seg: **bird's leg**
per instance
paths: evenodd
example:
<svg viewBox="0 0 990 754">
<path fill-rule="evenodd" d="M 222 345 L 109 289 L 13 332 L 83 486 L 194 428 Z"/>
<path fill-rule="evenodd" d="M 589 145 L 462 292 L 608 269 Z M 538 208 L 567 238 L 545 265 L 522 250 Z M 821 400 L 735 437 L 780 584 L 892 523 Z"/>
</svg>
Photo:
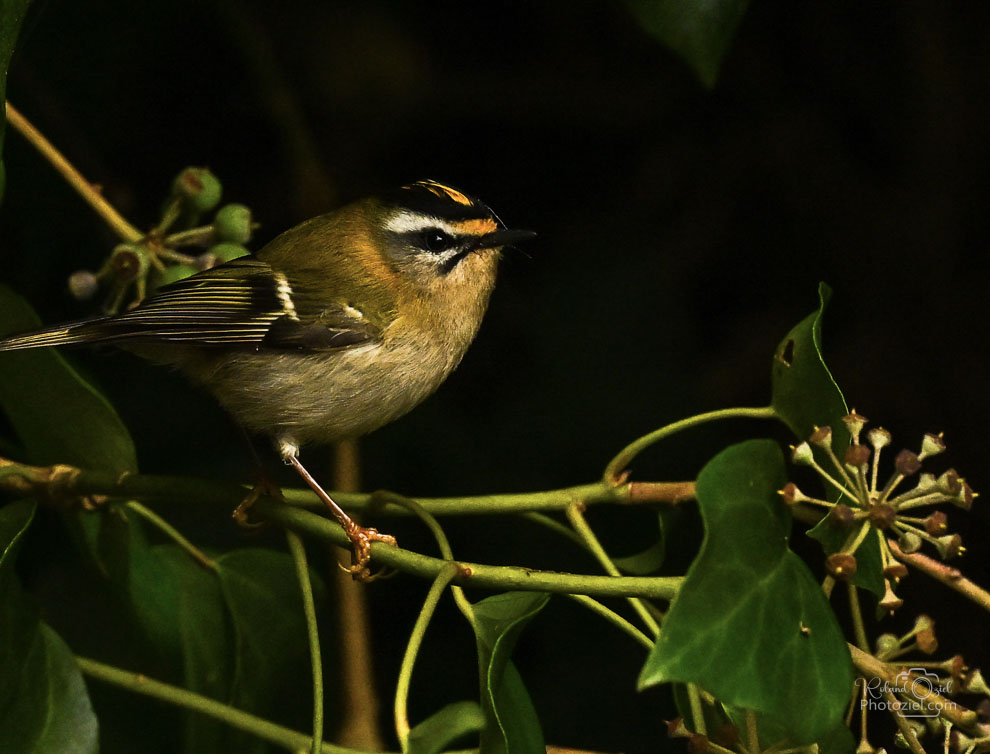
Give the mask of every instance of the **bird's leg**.
<svg viewBox="0 0 990 754">
<path fill-rule="evenodd" d="M 251 509 L 258 500 L 263 497 L 270 497 L 281 502 L 285 502 L 284 496 L 281 489 L 262 464 L 257 451 L 251 438 L 243 428 L 238 425 L 251 457 L 255 482 L 251 489 L 245 497 L 237 506 L 232 513 L 232 517 L 237 524 L 248 529 L 258 529 L 267 526 L 267 522 L 261 522 L 251 521 L 250 516 Z"/>
<path fill-rule="evenodd" d="M 355 580 L 367 580 L 371 578 L 367 564 L 370 559 L 370 547 L 373 542 L 381 542 L 392 545 L 398 545 L 394 536 L 380 533 L 374 528 L 361 526 L 348 515 L 317 482 L 301 463 L 298 458 L 298 446 L 286 440 L 279 440 L 279 450 L 285 462 L 291 464 L 308 485 L 327 506 L 335 519 L 340 524 L 351 543 L 351 566 L 343 569 L 351 574 Z"/>
</svg>

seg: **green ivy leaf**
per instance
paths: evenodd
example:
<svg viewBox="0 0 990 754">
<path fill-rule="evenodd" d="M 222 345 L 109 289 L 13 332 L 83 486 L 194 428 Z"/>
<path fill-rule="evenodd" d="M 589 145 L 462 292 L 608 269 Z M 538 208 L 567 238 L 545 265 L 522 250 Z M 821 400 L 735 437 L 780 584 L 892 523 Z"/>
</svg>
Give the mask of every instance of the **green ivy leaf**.
<svg viewBox="0 0 990 754">
<path fill-rule="evenodd" d="M 842 419 L 849 411 L 844 397 L 824 362 L 821 346 L 821 321 L 832 292 L 823 282 L 819 287 L 819 308 L 792 329 L 779 345 L 775 353 L 772 375 L 773 393 L 772 404 L 777 413 L 799 439 L 804 440 L 819 426 L 831 426 L 833 434 L 833 446 L 838 449 L 845 448 L 851 440 Z M 881 555 L 878 541 L 871 535 L 857 551 L 857 571 L 851 582 L 881 596 L 884 592 Z M 847 534 L 830 523 L 827 518 L 808 531 L 809 536 L 820 541 L 827 555 L 841 550 Z M 830 463 L 822 458 L 826 466 Z"/>
<path fill-rule="evenodd" d="M 481 739 L 481 751 L 494 753 L 525 754 L 546 751 L 538 718 L 522 679 L 510 658 L 513 650 L 524 627 L 548 603 L 549 595 L 529 592 L 514 592 L 489 597 L 474 605 L 475 627 L 482 683 L 482 708 L 486 719 Z"/>
<path fill-rule="evenodd" d="M 5 111 L 7 74 L 21 25 L 26 15 L 30 0 L 0 0 L 0 156 L 2 152 L 6 120 Z M 3 196 L 5 185 L 5 171 L 2 159 L 0 157 L 0 200 Z"/>
<path fill-rule="evenodd" d="M 0 669 L 0 751 L 27 754 L 86 754 L 97 751 L 97 722 L 82 678 L 72 653 L 57 634 L 38 619 L 36 612 L 26 599 L 14 571 L 14 561 L 34 514 L 34 503 L 19 501 L 0 508 Z"/>
<path fill-rule="evenodd" d="M 225 649 L 231 655 L 232 675 L 228 698 L 234 706 L 269 719 L 300 718 L 299 722 L 306 724 L 310 707 L 299 704 L 301 678 L 303 689 L 309 688 L 304 679 L 310 677 L 309 653 L 301 594 L 291 556 L 287 553 L 257 548 L 245 548 L 224 554 L 217 559 L 219 582 L 233 634 L 233 645 Z M 255 738 L 228 729 L 228 749 L 243 752 L 268 750 Z M 326 589 L 321 579 L 311 570 L 310 575 L 318 611 L 325 598 Z M 326 704 L 332 705 L 332 688 L 326 690 Z"/>
<path fill-rule="evenodd" d="M 625 0 L 643 28 L 687 62 L 704 86 L 711 88 L 715 85 L 722 60 L 730 45 L 750 0 Z"/>
<path fill-rule="evenodd" d="M 137 631 L 169 668 L 185 688 L 265 716 L 276 708 L 283 712 L 296 695 L 272 693 L 274 688 L 294 689 L 308 671 L 306 636 L 294 567 L 286 554 L 247 549 L 220 557 L 215 571 L 205 567 L 174 544 L 152 544 L 148 539 L 146 522 L 124 503 L 112 502 L 97 512 L 67 516 L 88 552 L 121 598 Z M 65 463 L 120 472 L 136 470 L 136 456 L 130 436 L 109 403 L 73 370 L 54 348 L 0 354 L 0 403 L 10 418 L 28 459 L 37 464 Z M 197 715 L 186 717 L 184 735 L 186 751 L 266 751 L 266 745 L 219 722 Z M 37 326 L 37 319 L 22 298 L 0 286 L 0 333 L 23 331 Z"/>
<path fill-rule="evenodd" d="M 55 348 L 41 348 L 0 353 L 0 402 L 23 446 L 29 462 L 41 465 L 61 463 L 122 473 L 137 471 L 136 453 L 128 431 L 108 401 L 70 366 Z M 39 320 L 25 300 L 5 286 L 0 285 L 0 336 L 39 327 Z"/>
<path fill-rule="evenodd" d="M 793 745 L 809 744 L 826 734 L 840 721 L 852 690 L 852 663 L 836 619 L 816 581 L 802 561 L 786 545 L 791 520 L 776 491 L 784 484 L 783 457 L 776 443 L 768 440 L 752 440 L 726 449 L 706 465 L 697 478 L 696 493 L 706 532 L 702 548 L 669 612 L 656 645 L 639 676 L 640 688 L 671 681 L 696 683 L 727 704 L 761 712 L 787 732 Z"/>
<path fill-rule="evenodd" d="M 819 285 L 819 308 L 793 328 L 778 345 L 774 356 L 772 374 L 772 405 L 778 415 L 800 440 L 805 440 L 817 426 L 831 426 L 833 431 L 833 442 L 837 448 L 844 448 L 850 441 L 841 418 L 849 413 L 844 397 L 824 361 L 821 346 L 821 321 L 832 292 L 829 287 L 823 283 Z"/>
<path fill-rule="evenodd" d="M 439 754 L 460 738 L 482 730 L 485 722 L 484 715 L 479 705 L 472 701 L 463 701 L 447 705 L 413 728 L 408 737 L 408 754 Z"/>
</svg>

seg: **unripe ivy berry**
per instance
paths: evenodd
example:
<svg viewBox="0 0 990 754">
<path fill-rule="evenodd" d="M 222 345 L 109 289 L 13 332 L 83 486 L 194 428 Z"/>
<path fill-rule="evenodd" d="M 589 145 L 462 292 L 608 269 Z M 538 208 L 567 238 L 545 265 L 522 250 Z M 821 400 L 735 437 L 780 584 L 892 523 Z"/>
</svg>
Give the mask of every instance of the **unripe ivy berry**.
<svg viewBox="0 0 990 754">
<path fill-rule="evenodd" d="M 908 575 L 908 571 L 907 567 L 900 563 L 892 563 L 883 570 L 884 577 L 898 581 Z"/>
<path fill-rule="evenodd" d="M 959 493 L 950 501 L 956 506 L 968 511 L 972 506 L 973 500 L 977 495 L 967 483 L 963 481 Z"/>
<path fill-rule="evenodd" d="M 250 209 L 243 204 L 227 204 L 219 209 L 215 216 L 213 224 L 216 241 L 238 244 L 244 244 L 250 239 L 252 230 L 251 223 L 252 219 Z"/>
<path fill-rule="evenodd" d="M 808 438 L 807 442 L 823 449 L 827 449 L 831 447 L 832 432 L 831 427 L 827 426 L 815 427 L 814 431 Z"/>
<path fill-rule="evenodd" d="M 884 633 L 877 637 L 875 644 L 875 655 L 881 658 L 894 652 L 900 648 L 900 642 L 894 634 L 890 633 Z"/>
<path fill-rule="evenodd" d="M 848 581 L 855 575 L 857 568 L 856 558 L 851 553 L 835 553 L 827 557 L 825 565 L 829 574 L 840 581 Z"/>
<path fill-rule="evenodd" d="M 68 279 L 68 288 L 71 295 L 76 299 L 81 301 L 91 299 L 96 293 L 99 286 L 98 280 L 96 276 L 93 272 L 86 270 L 78 270 L 70 275 Z"/>
<path fill-rule="evenodd" d="M 900 475 L 909 476 L 917 472 L 921 468 L 921 463 L 917 454 L 912 451 L 906 449 L 899 452 L 895 459 L 895 468 Z"/>
<path fill-rule="evenodd" d="M 126 243 L 116 246 L 111 255 L 111 267 L 116 278 L 122 282 L 130 282 L 146 272 L 149 264 L 146 248 L 140 245 Z"/>
<path fill-rule="evenodd" d="M 856 468 L 866 465 L 870 458 L 871 451 L 868 446 L 861 444 L 853 444 L 848 447 L 844 456 L 844 463 L 848 466 Z"/>
<path fill-rule="evenodd" d="M 961 480 L 956 470 L 950 468 L 937 478 L 936 482 L 938 490 L 948 495 L 957 495 L 961 489 Z"/>
<path fill-rule="evenodd" d="M 222 192 L 222 188 L 218 179 L 206 168 L 188 167 L 177 176 L 173 183 L 173 194 L 184 198 L 191 209 L 197 212 L 206 212 L 216 207 L 220 200 Z"/>
<path fill-rule="evenodd" d="M 812 450 L 807 442 L 801 442 L 797 447 L 792 446 L 792 452 L 791 459 L 794 464 L 799 465 L 810 465 L 814 462 L 814 458 Z"/>
<path fill-rule="evenodd" d="M 938 647 L 938 642 L 933 629 L 930 628 L 917 632 L 916 639 L 919 650 L 928 655 L 934 654 Z"/>
<path fill-rule="evenodd" d="M 951 534 L 942 536 L 937 538 L 935 544 L 936 548 L 943 559 L 950 559 L 960 556 L 966 550 L 963 546 L 961 537 L 957 534 Z"/>
<path fill-rule="evenodd" d="M 898 545 L 903 552 L 909 554 L 916 552 L 921 548 L 922 544 L 921 537 L 915 533 L 910 531 L 906 531 L 901 533 L 898 539 Z"/>
<path fill-rule="evenodd" d="M 927 533 L 933 536 L 939 536 L 945 534 L 948 528 L 947 521 L 947 517 L 945 513 L 940 511 L 935 511 L 925 519 L 924 524 Z"/>
<path fill-rule="evenodd" d="M 217 263 L 222 263 L 230 261 L 234 259 L 248 255 L 250 253 L 243 245 L 232 243 L 221 243 L 210 248 L 209 253 L 213 255 L 217 259 Z"/>
<path fill-rule="evenodd" d="M 160 287 L 185 278 L 197 273 L 198 271 L 194 266 L 187 264 L 175 264 L 167 267 L 159 276 L 156 282 L 156 287 Z"/>
<path fill-rule="evenodd" d="M 834 506 L 828 519 L 836 525 L 844 529 L 850 528 L 856 521 L 854 512 L 849 506 L 840 503 Z"/>
</svg>

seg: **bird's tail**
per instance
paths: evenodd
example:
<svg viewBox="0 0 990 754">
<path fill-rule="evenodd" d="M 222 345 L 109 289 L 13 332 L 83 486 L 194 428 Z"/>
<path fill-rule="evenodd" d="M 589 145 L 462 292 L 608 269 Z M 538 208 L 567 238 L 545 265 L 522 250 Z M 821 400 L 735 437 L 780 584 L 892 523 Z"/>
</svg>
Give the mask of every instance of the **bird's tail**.
<svg viewBox="0 0 990 754">
<path fill-rule="evenodd" d="M 0 339 L 0 351 L 16 350 L 43 347 L 69 345 L 94 342 L 103 339 L 95 336 L 99 331 L 98 323 L 104 320 L 101 318 L 80 322 L 58 325 Z"/>
</svg>

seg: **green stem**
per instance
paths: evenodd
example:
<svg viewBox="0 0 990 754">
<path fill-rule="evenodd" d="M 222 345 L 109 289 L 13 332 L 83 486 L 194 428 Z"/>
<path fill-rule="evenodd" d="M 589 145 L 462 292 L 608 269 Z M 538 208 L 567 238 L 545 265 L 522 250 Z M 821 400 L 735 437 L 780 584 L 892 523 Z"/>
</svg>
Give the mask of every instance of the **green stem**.
<svg viewBox="0 0 990 754">
<path fill-rule="evenodd" d="M 310 654 L 313 692 L 313 738 L 311 750 L 312 754 L 319 754 L 323 739 L 324 717 L 324 696 L 321 649 L 312 587 L 304 544 L 300 537 L 293 531 L 286 529 L 285 533 L 289 548 L 295 565 L 297 577 L 300 586 Z"/>
<path fill-rule="evenodd" d="M 850 603 L 850 611 L 857 643 L 860 649 L 865 652 L 869 652 L 869 642 L 866 633 L 859 600 L 857 587 L 851 583 L 847 584 Z"/>
<path fill-rule="evenodd" d="M 760 750 L 757 727 L 756 712 L 748 708 L 745 712 L 745 723 L 747 738 L 747 754 L 759 754 Z"/>
<path fill-rule="evenodd" d="M 583 505 L 578 501 L 567 509 L 567 517 L 574 529 L 581 537 L 607 573 L 613 577 L 621 577 L 621 573 L 612 561 L 582 514 Z M 628 598 L 631 605 L 655 638 L 659 633 L 659 625 L 645 605 L 638 597 L 633 596 Z"/>
<path fill-rule="evenodd" d="M 220 506 L 230 509 L 242 501 L 246 493 L 245 487 L 237 484 L 187 478 L 125 474 L 65 467 L 33 467 L 0 458 L 0 491 L 16 496 L 35 495 L 57 503 L 84 495 L 98 494 L 119 498 Z M 635 596 L 671 600 L 684 580 L 680 577 L 611 577 L 535 571 L 524 568 L 463 563 L 457 584 L 500 590 L 517 589 L 608 596 Z M 547 492 L 475 498 L 436 498 L 417 501 L 423 510 L 433 514 L 522 512 L 526 510 L 565 510 L 576 498 L 585 503 L 625 503 L 635 484 L 612 488 L 600 482 Z M 333 544 L 350 546 L 341 528 L 324 517 L 295 506 L 263 497 L 252 509 L 270 521 Z M 372 551 L 375 561 L 408 574 L 432 580 L 446 561 L 394 547 L 374 544 Z M 369 508 L 376 504 L 376 494 L 334 493 L 351 510 Z M 285 490 L 286 498 L 293 502 L 315 500 L 308 492 Z M 409 513 L 402 505 L 390 504 L 389 511 Z"/>
<path fill-rule="evenodd" d="M 924 748 L 922 747 L 915 731 L 907 722 L 905 718 L 900 712 L 900 705 L 892 691 L 886 688 L 883 692 L 884 698 L 887 703 L 888 709 L 910 750 L 914 754 L 925 754 Z"/>
<path fill-rule="evenodd" d="M 602 617 L 626 633 L 650 651 L 655 647 L 654 642 L 625 618 L 596 600 L 585 595 L 572 594 L 567 597 Z"/>
<path fill-rule="evenodd" d="M 185 254 L 166 247 L 157 247 L 155 255 L 160 258 L 183 264 L 195 265 L 197 258 L 194 256 Z"/>
<path fill-rule="evenodd" d="M 389 492 L 380 492 L 375 494 L 379 502 L 389 502 L 402 506 L 422 521 L 430 531 L 434 538 L 444 561 L 454 562 L 453 553 L 445 533 L 436 518 L 432 515 L 417 501 Z M 455 585 L 451 585 L 451 590 L 457 607 L 473 628 L 475 624 L 473 606 L 464 593 L 463 588 Z M 437 573 L 437 579 L 442 574 Z"/>
<path fill-rule="evenodd" d="M 181 215 L 183 201 L 181 197 L 173 196 L 168 202 L 160 220 L 151 233 L 154 237 L 160 237 L 164 235 L 168 229 L 178 220 Z"/>
<path fill-rule="evenodd" d="M 246 488 L 240 484 L 207 479 L 161 475 L 125 474 L 89 469 L 73 469 L 72 474 L 60 479 L 57 492 L 64 497 L 97 494 L 113 497 L 174 504 L 236 506 L 246 496 Z M 598 482 L 553 490 L 506 494 L 416 499 L 422 508 L 435 516 L 513 514 L 534 511 L 564 511 L 576 498 L 587 504 L 634 504 L 629 495 L 636 485 L 612 486 Z M 398 503 L 390 492 L 365 493 L 330 491 L 335 501 L 348 511 L 361 513 L 370 509 L 383 515 L 410 515 L 410 511 Z M 30 490 L 24 484 L 35 484 L 34 492 L 43 492 L 45 467 L 34 467 L 0 458 L 0 467 L 7 469 L 0 483 L 0 491 L 19 496 Z M 288 488 L 283 490 L 286 502 L 293 506 L 321 510 L 325 507 L 308 488 Z M 636 504 L 650 504 L 663 501 L 658 497 L 636 495 Z"/>
<path fill-rule="evenodd" d="M 686 686 L 693 724 L 693 731 L 698 734 L 705 736 L 707 735 L 707 730 L 699 687 L 695 684 L 689 682 Z"/>
<path fill-rule="evenodd" d="M 753 418 L 768 419 L 777 418 L 777 413 L 771 405 L 764 407 L 740 407 L 716 410 L 683 419 L 656 430 L 635 440 L 620 451 L 606 466 L 603 476 L 605 483 L 613 485 L 618 484 L 622 473 L 636 456 L 650 446 L 679 432 L 708 422 L 733 418 Z"/>
<path fill-rule="evenodd" d="M 217 563 L 198 548 L 174 527 L 155 513 L 137 501 L 129 501 L 124 505 L 156 527 L 170 538 L 198 562 L 207 568 L 214 571 L 218 570 Z"/>
<path fill-rule="evenodd" d="M 459 585 L 487 589 L 540 591 L 622 597 L 637 596 L 666 600 L 674 598 L 684 577 L 619 577 L 571 574 L 536 570 L 510 566 L 495 566 L 457 561 L 459 572 L 454 582 Z M 319 540 L 346 547 L 348 541 L 340 526 L 321 516 L 267 499 L 260 499 L 252 509 L 267 520 Z M 387 566 L 407 574 L 432 580 L 449 561 L 424 555 L 389 545 L 373 544 L 371 549 L 373 562 Z"/>
<path fill-rule="evenodd" d="M 421 504 L 416 501 L 394 493 L 386 492 L 378 492 L 376 502 L 388 502 L 392 504 L 401 506 L 409 511 L 423 522 L 430 531 L 444 560 L 453 561 L 453 554 L 447 538 L 437 519 L 427 511 Z"/>
<path fill-rule="evenodd" d="M 587 549 L 586 543 L 573 529 L 569 528 L 556 520 L 544 514 L 537 512 L 529 512 L 520 514 L 522 518 L 540 525 L 559 535 L 564 537 L 579 545 L 583 549 Z"/>
<path fill-rule="evenodd" d="M 295 752 L 310 748 L 312 741 L 310 736 L 276 724 L 182 688 L 153 680 L 142 674 L 126 671 L 86 658 L 77 656 L 76 661 L 81 671 L 86 675 L 104 682 L 218 719 L 233 727 Z M 360 750 L 324 743 L 319 750 L 322 754 L 365 754 Z"/>
<path fill-rule="evenodd" d="M 213 238 L 214 230 L 214 225 L 206 225 L 177 232 L 166 236 L 163 240 L 164 244 L 169 247 L 192 245 L 200 245 L 204 246 L 210 243 Z"/>
<path fill-rule="evenodd" d="M 401 664 L 394 703 L 394 716 L 397 735 L 402 752 L 408 751 L 408 741 L 410 730 L 407 707 L 409 687 L 415 662 L 429 623 L 444 592 L 458 573 L 457 564 L 448 561 L 437 575 L 429 591 L 415 623 Z"/>
</svg>

